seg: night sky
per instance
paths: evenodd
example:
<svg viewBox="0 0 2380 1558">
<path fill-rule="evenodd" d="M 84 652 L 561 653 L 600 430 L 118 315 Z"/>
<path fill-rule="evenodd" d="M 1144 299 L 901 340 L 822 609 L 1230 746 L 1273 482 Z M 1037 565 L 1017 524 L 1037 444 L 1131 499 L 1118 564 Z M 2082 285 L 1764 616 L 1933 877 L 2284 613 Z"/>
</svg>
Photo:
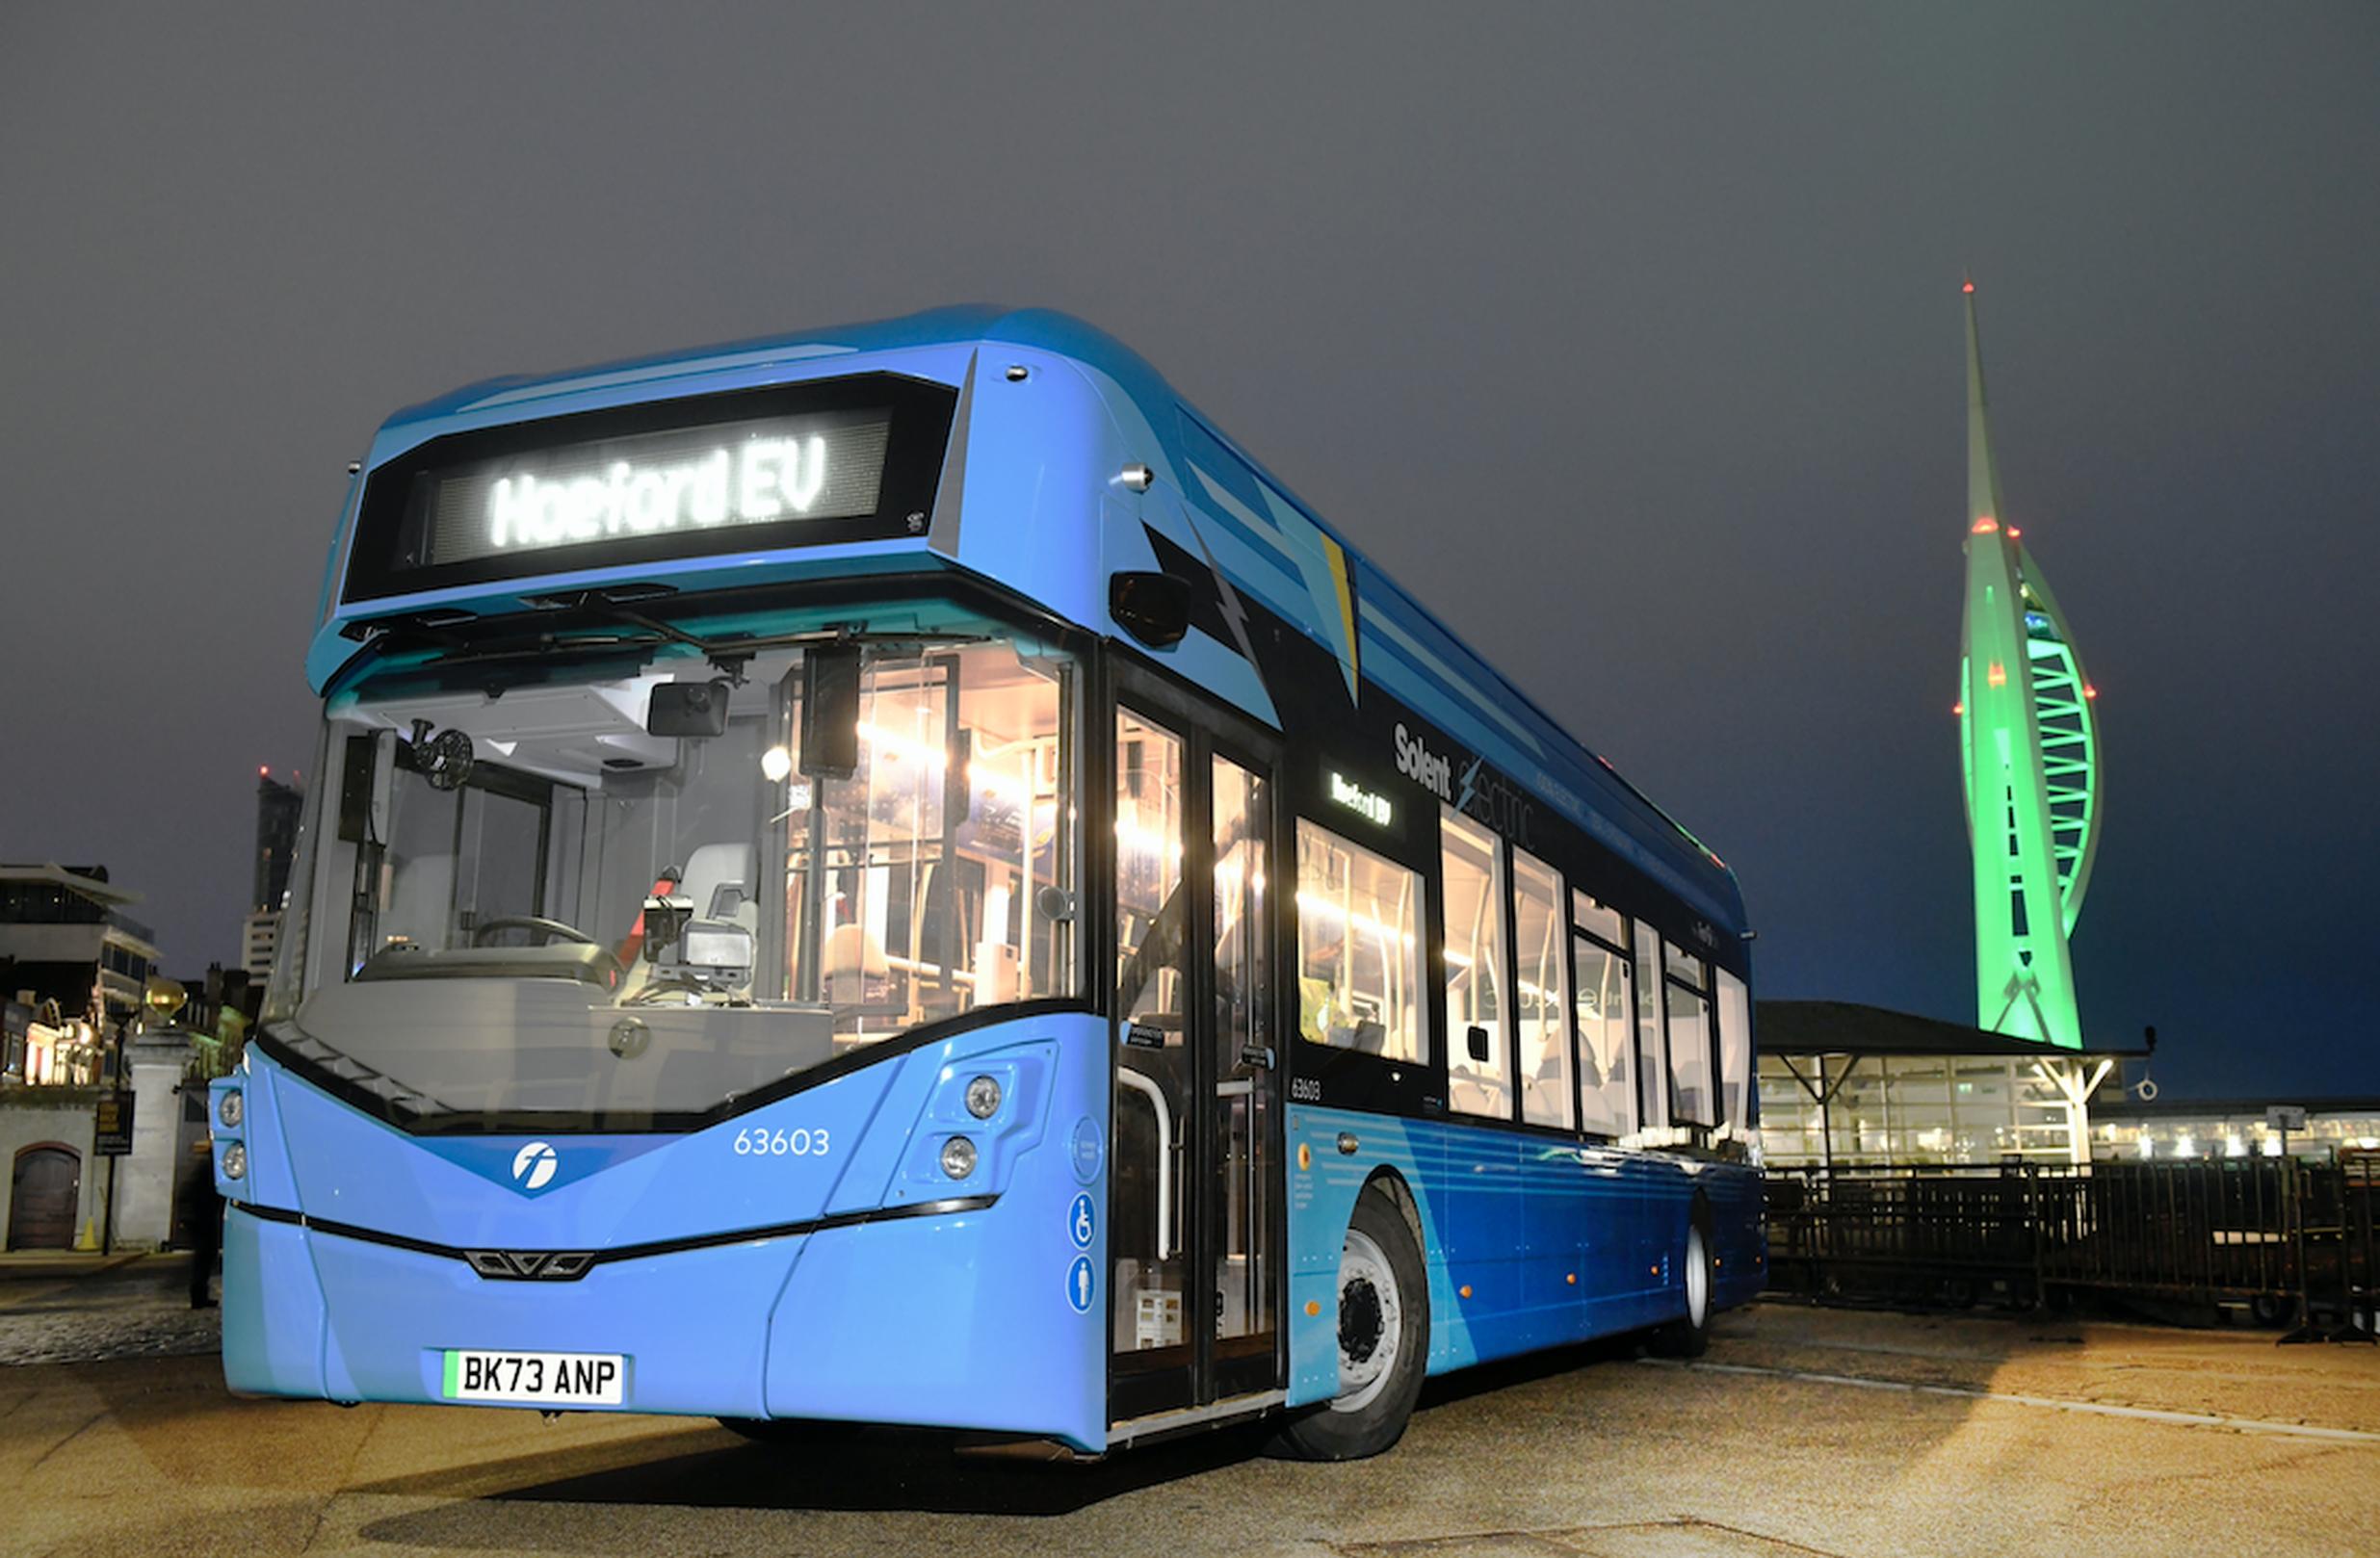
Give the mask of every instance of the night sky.
<svg viewBox="0 0 2380 1558">
<path fill-rule="evenodd" d="M 2075 950 L 2086 1031 L 2120 1046 L 2155 1023 L 2166 1095 L 2380 1093 L 2380 959 L 2368 943 L 2380 758 L 2380 12 L 2368 6 L 1397 8 L 1038 13 L 1015 7 L 779 10 L 670 7 L 10 7 L 0 20 L 1 859 L 101 861 L 146 897 L 171 973 L 236 959 L 258 766 L 303 766 L 317 715 L 300 669 L 346 470 L 386 412 L 463 381 L 981 299 L 1065 308 L 1122 336 L 1532 695 L 1730 860 L 1753 911 L 1762 994 L 1848 999 L 1972 1021 L 1971 895 L 1954 727 L 1965 484 L 1960 275 L 1976 276 L 2005 508 L 2056 590 L 2103 697 L 2105 835 Z"/>
</svg>

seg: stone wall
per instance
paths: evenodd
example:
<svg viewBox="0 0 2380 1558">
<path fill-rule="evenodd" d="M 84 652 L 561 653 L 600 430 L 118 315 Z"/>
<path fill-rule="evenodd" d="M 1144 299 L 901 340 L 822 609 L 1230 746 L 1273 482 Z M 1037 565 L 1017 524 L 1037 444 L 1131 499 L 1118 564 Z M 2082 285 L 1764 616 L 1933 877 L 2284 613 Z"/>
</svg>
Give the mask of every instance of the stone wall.
<svg viewBox="0 0 2380 1558">
<path fill-rule="evenodd" d="M 4 1234 L 14 1186 L 14 1167 L 22 1149 L 52 1142 L 65 1145 L 80 1155 L 82 1168 L 75 1223 L 76 1233 L 98 1217 L 102 1207 L 107 1170 L 92 1155 L 98 1089 L 39 1086 L 0 1086 L 0 1234 Z"/>
</svg>

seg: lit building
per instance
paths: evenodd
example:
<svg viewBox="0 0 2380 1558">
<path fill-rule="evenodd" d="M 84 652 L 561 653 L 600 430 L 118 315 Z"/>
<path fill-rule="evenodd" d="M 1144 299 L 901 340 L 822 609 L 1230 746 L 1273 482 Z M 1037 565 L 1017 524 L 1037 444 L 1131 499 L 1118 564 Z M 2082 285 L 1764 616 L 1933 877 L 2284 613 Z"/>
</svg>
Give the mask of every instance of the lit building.
<svg viewBox="0 0 2380 1558">
<path fill-rule="evenodd" d="M 259 767 L 254 870 L 250 908 L 279 911 L 286 896 L 304 796 L 301 787 L 275 780 L 267 767 Z"/>
<path fill-rule="evenodd" d="M 112 885 L 105 867 L 64 867 L 53 864 L 0 864 L 0 960 L 13 965 L 0 978 L 7 987 L 33 993 L 34 1002 L 53 1001 L 62 1022 L 86 1024 L 103 1045 L 141 1010 L 144 985 L 159 956 L 151 929 L 123 912 L 142 896 Z"/>
<path fill-rule="evenodd" d="M 282 916 L 279 910 L 254 909 L 243 921 L 241 968 L 252 978 L 260 981 L 269 977 L 277 948 L 278 934 Z"/>
<path fill-rule="evenodd" d="M 1870 1006 L 1829 1001 L 1765 1000 L 1758 1002 L 1760 1130 L 1764 1161 L 1772 1168 L 1852 1168 L 1918 1164 L 2074 1163 L 2087 1161 L 2097 1148 L 2088 1103 L 2115 1063 L 2108 1052 L 2081 1055 L 1956 1024 Z"/>
<path fill-rule="evenodd" d="M 302 788 L 274 779 L 268 767 L 259 766 L 251 906 L 243 922 L 241 966 L 256 980 L 268 978 L 275 952 L 303 804 Z"/>
<path fill-rule="evenodd" d="M 2096 1160 L 2116 1160 L 2279 1156 L 2284 1153 L 2283 1136 L 2269 1126 L 2266 1102 L 2248 1100 L 2141 1100 L 2128 1096 L 2095 1110 L 2091 1130 L 2091 1155 Z M 2305 1127 L 2288 1132 L 2287 1150 L 2291 1156 L 2334 1156 L 2342 1151 L 2380 1152 L 2380 1098 L 2304 1099 Z"/>
</svg>

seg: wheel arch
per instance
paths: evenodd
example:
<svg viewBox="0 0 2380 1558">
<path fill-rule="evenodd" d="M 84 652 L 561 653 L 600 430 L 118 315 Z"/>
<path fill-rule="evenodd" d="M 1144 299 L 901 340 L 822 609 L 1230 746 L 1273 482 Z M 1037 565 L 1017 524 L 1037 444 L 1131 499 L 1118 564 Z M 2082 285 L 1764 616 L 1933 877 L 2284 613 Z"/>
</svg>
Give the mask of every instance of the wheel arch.
<svg viewBox="0 0 2380 1558">
<path fill-rule="evenodd" d="M 1357 1199 L 1376 1189 L 1385 1196 L 1404 1220 L 1426 1267 L 1429 1259 L 1429 1245 L 1422 1219 L 1418 1200 L 1401 1172 L 1392 1164 L 1383 1163 L 1373 1167 L 1357 1194 Z"/>
</svg>

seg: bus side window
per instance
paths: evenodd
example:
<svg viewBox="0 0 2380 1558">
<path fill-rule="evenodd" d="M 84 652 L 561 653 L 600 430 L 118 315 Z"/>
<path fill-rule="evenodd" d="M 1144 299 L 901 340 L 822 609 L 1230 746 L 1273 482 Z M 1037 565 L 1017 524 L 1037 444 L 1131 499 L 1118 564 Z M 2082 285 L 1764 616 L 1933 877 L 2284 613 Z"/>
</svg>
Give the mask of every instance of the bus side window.
<svg viewBox="0 0 2380 1558">
<path fill-rule="evenodd" d="M 1650 924 L 1638 919 L 1633 925 L 1633 958 L 1636 998 L 1640 1129 L 1647 1132 L 1665 1130 L 1669 1125 L 1669 1069 L 1663 1044 L 1662 1001 L 1665 985 L 1661 961 L 1661 937 Z"/>
<path fill-rule="evenodd" d="M 1571 1069 L 1569 959 L 1561 905 L 1562 881 L 1554 869 L 1516 847 L 1513 852 L 1512 911 L 1520 975 L 1515 1003 L 1520 1042 L 1520 1079 L 1525 1121 L 1570 1130 L 1575 1122 Z"/>
<path fill-rule="evenodd" d="M 1664 1009 L 1667 1021 L 1667 1050 L 1670 1066 L 1671 1106 L 1674 1122 L 1711 1127 L 1718 1123 L 1713 1075 L 1713 1048 L 1706 967 L 1701 959 L 1665 944 Z"/>
<path fill-rule="evenodd" d="M 1747 988 L 1743 980 L 1726 970 L 1714 969 L 1724 1118 L 1741 1135 L 1751 1129 L 1750 1098 L 1753 1085 L 1752 1040 Z"/>
<path fill-rule="evenodd" d="M 1627 933 L 1620 917 L 1582 892 L 1574 892 L 1573 1001 L 1579 1031 L 1582 1125 L 1586 1130 L 1619 1138 L 1631 1134 L 1635 1128 L 1636 1104 L 1631 1055 L 1635 1049 L 1633 1005 L 1629 989 L 1630 962 L 1619 949 Z"/>
<path fill-rule="evenodd" d="M 1450 1106 L 1457 1111 L 1502 1119 L 1511 1118 L 1512 1097 L 1508 1067 L 1504 951 L 1504 873 L 1500 840 L 1443 805 L 1441 824 L 1445 937 L 1444 952 Z"/>
<path fill-rule="evenodd" d="M 1418 999 L 1422 978 L 1421 944 L 1425 920 L 1422 876 L 1301 818 L 1297 827 L 1298 1017 L 1302 1040 L 1418 1063 L 1424 1056 Z"/>
</svg>

